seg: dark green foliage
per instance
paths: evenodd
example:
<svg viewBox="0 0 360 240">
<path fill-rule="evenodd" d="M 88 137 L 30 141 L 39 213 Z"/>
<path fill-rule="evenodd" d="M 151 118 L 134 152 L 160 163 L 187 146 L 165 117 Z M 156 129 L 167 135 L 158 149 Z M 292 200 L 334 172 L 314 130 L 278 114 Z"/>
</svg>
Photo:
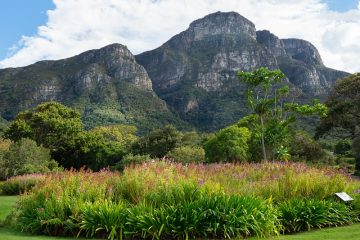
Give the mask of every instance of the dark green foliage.
<svg viewBox="0 0 360 240">
<path fill-rule="evenodd" d="M 91 132 L 84 132 L 81 134 L 79 134 L 75 140 L 75 144 L 72 149 L 71 145 L 69 149 L 64 149 L 62 155 L 58 155 L 58 159 L 60 159 L 63 166 L 67 168 L 74 168 L 78 169 L 85 166 L 93 170 L 99 170 L 106 167 L 115 165 L 128 151 L 127 147 L 115 141 L 108 141 L 103 137 L 98 135 Z"/>
<path fill-rule="evenodd" d="M 360 137 L 356 137 L 353 141 L 353 145 L 352 145 L 354 153 L 355 161 L 355 175 L 356 175 L 360 176 Z"/>
<path fill-rule="evenodd" d="M 205 154 L 206 152 L 206 158 L 208 162 L 235 162 L 237 161 L 246 162 L 248 158 L 248 142 L 250 138 L 251 134 L 247 128 L 242 127 L 238 127 L 234 125 L 218 131 L 214 136 L 204 144 Z"/>
<path fill-rule="evenodd" d="M 2 137 L 8 126 L 8 122 L 0 116 L 0 137 Z"/>
<path fill-rule="evenodd" d="M 326 117 L 322 119 L 320 124 L 317 129 L 317 137 L 321 137 L 325 134 L 330 133 L 336 136 L 341 137 L 347 137 L 354 138 L 358 134 L 357 131 L 358 126 L 360 126 L 360 117 L 358 113 L 360 112 L 360 98 L 359 94 L 360 88 L 360 74 L 358 73 L 350 76 L 339 81 L 335 85 L 332 92 L 326 101 L 329 111 Z"/>
<path fill-rule="evenodd" d="M 332 92 L 326 101 L 329 111 L 326 117 L 321 120 L 320 124 L 317 128 L 316 133 L 317 138 L 321 137 L 327 134 L 344 139 L 353 139 L 353 148 L 356 162 L 355 165 L 355 173 L 359 175 L 360 169 L 360 150 L 358 142 L 360 142 L 358 138 L 359 134 L 360 120 L 360 98 L 359 94 L 360 88 L 360 74 L 358 73 L 342 79 L 336 83 Z"/>
<path fill-rule="evenodd" d="M 345 140 L 340 140 L 335 144 L 334 149 L 334 153 L 338 155 L 340 155 L 351 156 L 352 144 L 351 140 L 347 139 L 343 139 Z"/>
<path fill-rule="evenodd" d="M 307 231 L 315 228 L 319 228 L 331 226 L 337 226 L 349 224 L 358 221 L 358 213 L 354 211 L 349 207 L 344 204 L 339 202 L 322 200 L 312 199 L 302 199 L 296 198 L 280 204 L 279 209 L 281 216 L 281 222 L 284 227 L 285 232 L 294 232 Z"/>
<path fill-rule="evenodd" d="M 170 151 L 180 144 L 182 135 L 173 125 L 168 125 L 163 128 L 154 130 L 145 136 L 139 139 L 133 146 L 133 151 L 137 154 L 148 154 L 152 157 L 163 157 Z"/>
<path fill-rule="evenodd" d="M 11 143 L 8 150 L 4 152 L 2 159 L 3 161 L 1 174 L 0 179 L 8 178 L 14 176 L 33 173 L 45 173 L 57 169 L 57 163 L 51 159 L 50 151 L 42 146 L 38 146 L 35 141 L 28 139 L 21 139 L 15 143 Z"/>
<path fill-rule="evenodd" d="M 292 136 L 289 147 L 290 147 L 290 153 L 295 161 L 308 161 L 313 163 L 317 163 L 334 164 L 335 157 L 331 155 L 329 151 L 324 150 L 321 145 L 312 138 L 309 134 L 305 132 L 297 131 L 292 134 Z"/>
</svg>

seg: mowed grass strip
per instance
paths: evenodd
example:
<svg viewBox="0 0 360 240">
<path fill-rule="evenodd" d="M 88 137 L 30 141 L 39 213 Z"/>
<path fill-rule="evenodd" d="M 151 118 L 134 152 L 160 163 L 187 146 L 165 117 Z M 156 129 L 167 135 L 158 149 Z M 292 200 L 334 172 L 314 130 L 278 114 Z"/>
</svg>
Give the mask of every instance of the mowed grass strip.
<svg viewBox="0 0 360 240">
<path fill-rule="evenodd" d="M 305 232 L 293 235 L 286 235 L 272 238 L 272 240 L 278 239 L 279 240 L 334 240 L 359 240 L 360 238 L 360 225 L 359 223 L 349 226 L 339 227 L 316 230 L 308 232 Z"/>
<path fill-rule="evenodd" d="M 12 207 L 15 205 L 18 198 L 17 196 L 0 196 L 0 223 L 4 221 L 6 217 L 11 211 Z"/>
</svg>

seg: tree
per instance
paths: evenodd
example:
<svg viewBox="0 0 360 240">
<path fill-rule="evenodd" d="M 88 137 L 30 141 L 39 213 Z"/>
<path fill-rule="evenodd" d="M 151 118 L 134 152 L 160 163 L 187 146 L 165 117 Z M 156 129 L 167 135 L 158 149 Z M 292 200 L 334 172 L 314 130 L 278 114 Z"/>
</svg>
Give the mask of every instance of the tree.
<svg viewBox="0 0 360 240">
<path fill-rule="evenodd" d="M 136 126 L 120 124 L 117 125 L 103 126 L 93 128 L 91 131 L 93 133 L 103 137 L 109 141 L 117 142 L 118 143 L 125 146 L 129 146 L 136 142 L 139 139 L 136 135 L 137 130 Z"/>
<path fill-rule="evenodd" d="M 327 108 L 322 104 L 316 102 L 312 105 L 300 105 L 296 103 L 286 101 L 289 91 L 289 86 L 283 83 L 285 76 L 280 70 L 272 70 L 262 67 L 252 72 L 239 72 L 238 75 L 239 80 L 247 84 L 246 92 L 248 104 L 252 111 L 259 118 L 261 145 L 262 147 L 263 159 L 267 161 L 267 152 L 270 152 L 274 158 L 278 148 L 283 150 L 283 145 L 289 135 L 289 127 L 296 119 L 297 115 L 310 115 L 314 114 L 321 115 L 325 115 Z"/>
<path fill-rule="evenodd" d="M 157 129 L 152 131 L 148 134 L 140 139 L 132 146 L 134 153 L 139 154 L 148 154 L 152 157 L 164 157 L 168 152 L 172 150 L 180 144 L 182 138 L 182 134 L 172 125 L 168 125 L 161 129 Z"/>
<path fill-rule="evenodd" d="M 3 160 L 3 174 L 5 175 L 0 177 L 6 178 L 19 175 L 33 173 L 42 173 L 49 172 L 57 167 L 57 163 L 51 159 L 50 151 L 42 146 L 38 146 L 35 141 L 28 139 L 20 139 L 19 141 L 10 144 L 9 149 L 4 153 Z"/>
<path fill-rule="evenodd" d="M 121 161 L 123 157 L 127 154 L 129 150 L 126 146 L 119 142 L 115 141 L 110 141 L 102 136 L 99 135 L 92 132 L 88 132 L 84 131 L 76 137 L 75 141 L 75 145 L 69 149 L 64 149 L 62 155 L 57 157 L 62 158 L 62 164 L 67 168 L 74 168 L 78 169 L 82 167 L 86 167 L 96 171 L 109 166 L 114 166 L 117 162 Z"/>
<path fill-rule="evenodd" d="M 5 137 L 14 141 L 18 141 L 22 138 L 29 138 L 34 140 L 38 143 L 54 151 L 55 151 L 66 142 L 71 141 L 81 132 L 84 131 L 83 125 L 79 113 L 72 109 L 56 102 L 48 102 L 39 105 L 31 111 L 26 111 L 19 113 L 14 121 L 10 125 L 8 129 L 5 133 Z"/>
<path fill-rule="evenodd" d="M 240 161 L 245 162 L 248 158 L 248 141 L 251 135 L 250 131 L 246 128 L 242 127 L 238 127 L 235 125 L 233 125 L 224 129 L 223 129 L 218 132 L 204 144 L 205 155 L 208 162 L 231 162 Z"/>
<path fill-rule="evenodd" d="M 328 113 L 326 117 L 322 119 L 319 125 L 316 130 L 316 137 L 318 138 L 326 134 L 330 133 L 335 136 L 341 138 L 348 138 L 352 139 L 359 135 L 360 131 L 360 94 L 359 96 L 360 88 L 360 73 L 357 73 L 341 80 L 336 83 L 331 93 L 325 103 L 329 109 Z"/>
<path fill-rule="evenodd" d="M 360 72 L 347 77 L 337 82 L 325 103 L 328 107 L 329 111 L 326 117 L 322 119 L 316 130 L 316 138 L 319 138 L 327 134 L 343 139 L 351 139 L 353 142 L 353 147 L 355 155 L 356 164 L 355 168 L 356 170 L 356 174 L 360 174 L 360 94 L 359 96 L 360 88 Z"/>
<path fill-rule="evenodd" d="M 56 102 L 50 102 L 41 104 L 32 110 L 19 113 L 15 120 L 11 124 L 5 134 L 6 137 L 14 141 L 18 141 L 22 138 L 29 138 L 34 140 L 38 144 L 50 149 L 52 157 L 62 166 L 66 168 L 77 168 L 86 167 L 94 170 L 98 170 L 109 165 L 115 165 L 129 151 L 130 145 L 136 138 L 133 134 L 137 129 L 134 127 L 123 126 L 101 127 L 97 128 L 90 132 L 85 131 L 79 113 L 73 109 Z"/>
</svg>

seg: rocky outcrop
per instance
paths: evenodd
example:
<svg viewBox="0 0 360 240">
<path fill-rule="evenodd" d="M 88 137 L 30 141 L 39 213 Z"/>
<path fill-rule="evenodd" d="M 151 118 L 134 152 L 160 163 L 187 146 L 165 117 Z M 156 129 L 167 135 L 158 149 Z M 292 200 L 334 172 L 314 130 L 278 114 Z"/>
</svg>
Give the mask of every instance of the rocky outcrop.
<svg viewBox="0 0 360 240">
<path fill-rule="evenodd" d="M 288 56 L 292 59 L 300 61 L 310 65 L 317 66 L 322 66 L 324 65 L 317 49 L 311 43 L 304 40 L 296 39 L 282 39 L 281 41 L 283 44 L 287 56 Z"/>
<path fill-rule="evenodd" d="M 120 44 L 113 44 L 100 49 L 88 51 L 71 58 L 55 61 L 44 61 L 22 68 L 12 68 L 0 70 L 0 115 L 9 120 L 13 119 L 18 112 L 35 106 L 40 103 L 47 101 L 58 101 L 77 108 L 82 114 L 87 127 L 91 127 L 95 125 L 121 123 L 134 124 L 141 128 L 145 126 L 149 128 L 158 126 L 164 123 L 183 123 L 169 111 L 165 102 L 158 97 L 152 88 L 152 83 L 144 67 L 138 64 L 130 51 L 124 46 Z M 158 120 L 163 117 L 163 122 Z"/>
<path fill-rule="evenodd" d="M 237 71 L 250 71 L 263 66 L 273 69 L 281 69 L 286 75 L 290 84 L 301 94 L 303 99 L 317 97 L 321 98 L 327 94 L 336 80 L 347 75 L 346 73 L 330 69 L 325 67 L 317 50 L 312 44 L 306 41 L 297 39 L 281 39 L 266 30 L 256 32 L 255 25 L 240 15 L 234 12 L 224 13 L 218 12 L 192 22 L 187 30 L 175 36 L 160 47 L 154 50 L 146 52 L 136 56 L 137 61 L 144 66 L 153 82 L 153 86 L 156 93 L 167 102 L 171 109 L 183 118 L 202 130 L 214 130 L 232 123 L 239 119 L 247 110 L 244 95 L 244 88 L 237 79 L 236 75 Z"/>
<path fill-rule="evenodd" d="M 235 12 L 229 12 L 225 14 L 221 12 L 216 12 L 205 17 L 201 19 L 195 21 L 191 23 L 189 29 L 183 33 L 186 37 L 192 40 L 198 41 L 208 37 L 225 34 L 232 35 L 247 35 L 252 38 L 256 40 L 256 31 L 255 26 L 252 22 Z"/>
<path fill-rule="evenodd" d="M 257 31 L 256 34 L 257 38 L 256 38 L 258 43 L 259 43 L 266 48 L 268 52 L 276 57 L 282 56 L 286 56 L 286 54 L 287 54 L 285 49 L 284 42 L 276 36 L 269 31 L 268 30 L 264 30 L 262 31 Z"/>
</svg>

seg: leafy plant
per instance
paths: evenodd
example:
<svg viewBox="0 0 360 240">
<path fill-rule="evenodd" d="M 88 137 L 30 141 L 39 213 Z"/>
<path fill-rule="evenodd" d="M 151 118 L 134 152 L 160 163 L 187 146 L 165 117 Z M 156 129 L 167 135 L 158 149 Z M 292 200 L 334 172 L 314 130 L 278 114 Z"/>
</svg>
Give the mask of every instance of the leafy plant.
<svg viewBox="0 0 360 240">
<path fill-rule="evenodd" d="M 182 135 L 173 125 L 168 125 L 163 128 L 154 130 L 149 133 L 145 136 L 139 139 L 133 146 L 133 152 L 136 154 L 148 154 L 152 157 L 163 157 L 170 151 L 180 144 Z"/>
<path fill-rule="evenodd" d="M 181 146 L 174 149 L 167 154 L 167 157 L 176 161 L 176 162 L 187 163 L 201 163 L 205 162 L 205 152 L 203 148 L 202 147 L 190 146 Z"/>
<path fill-rule="evenodd" d="M 284 145 L 289 136 L 289 127 L 296 119 L 296 115 L 314 115 L 325 116 L 327 111 L 327 107 L 319 102 L 314 102 L 313 106 L 308 104 L 302 105 L 292 102 L 287 102 L 286 99 L 290 91 L 289 86 L 283 83 L 285 76 L 280 70 L 270 70 L 264 67 L 262 67 L 251 72 L 238 72 L 238 78 L 247 85 L 246 93 L 249 106 L 254 114 L 258 117 L 260 128 L 260 135 L 263 157 L 265 161 L 268 159 L 268 152 L 273 155 L 274 158 L 276 151 L 280 146 Z"/>
<path fill-rule="evenodd" d="M 0 188 L 2 194 L 5 195 L 18 195 L 30 190 L 38 183 L 44 180 L 45 176 L 41 174 L 29 174 L 25 175 L 13 177 L 12 177 L 1 183 Z"/>
<path fill-rule="evenodd" d="M 240 161 L 245 162 L 248 158 L 248 145 L 247 143 L 251 136 L 248 128 L 238 127 L 234 125 L 221 130 L 212 138 L 205 143 L 204 146 L 206 157 L 208 162 L 233 162 Z"/>
<path fill-rule="evenodd" d="M 26 174 L 37 173 L 44 173 L 59 169 L 57 168 L 58 163 L 51 159 L 50 150 L 47 149 L 41 146 L 38 146 L 35 141 L 28 139 L 21 139 L 17 142 L 11 143 L 8 150 L 4 152 L 3 158 L 2 168 L 3 166 L 2 172 L 3 176 L 0 176 L 0 178 L 8 178 L 14 176 Z"/>
<path fill-rule="evenodd" d="M 279 209 L 281 213 L 281 221 L 283 225 L 286 232 L 294 232 L 307 231 L 316 228 L 320 228 L 330 226 L 338 226 L 352 223 L 358 221 L 357 212 L 352 210 L 352 209 L 344 204 L 339 202 L 313 199 L 307 199 L 295 198 L 280 204 Z"/>
</svg>

